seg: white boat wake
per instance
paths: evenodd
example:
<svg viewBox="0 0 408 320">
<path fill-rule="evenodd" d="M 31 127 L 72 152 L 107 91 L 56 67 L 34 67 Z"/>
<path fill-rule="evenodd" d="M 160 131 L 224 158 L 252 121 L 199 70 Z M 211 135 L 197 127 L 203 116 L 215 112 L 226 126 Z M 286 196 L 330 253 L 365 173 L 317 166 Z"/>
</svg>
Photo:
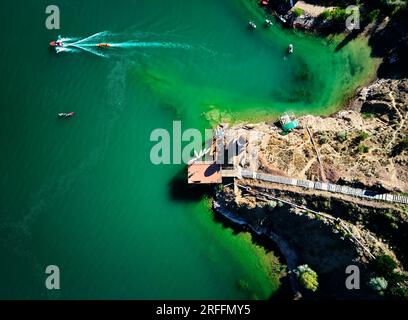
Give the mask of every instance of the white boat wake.
<svg viewBox="0 0 408 320">
<path fill-rule="evenodd" d="M 111 41 L 120 36 L 106 31 L 100 32 L 85 38 L 69 38 L 59 37 L 57 41 L 52 44 L 57 53 L 69 53 L 80 52 L 82 51 L 106 58 L 117 49 L 155 48 L 178 49 L 190 49 L 193 47 L 187 44 L 172 42 L 148 41 L 131 40 L 133 41 Z"/>
</svg>

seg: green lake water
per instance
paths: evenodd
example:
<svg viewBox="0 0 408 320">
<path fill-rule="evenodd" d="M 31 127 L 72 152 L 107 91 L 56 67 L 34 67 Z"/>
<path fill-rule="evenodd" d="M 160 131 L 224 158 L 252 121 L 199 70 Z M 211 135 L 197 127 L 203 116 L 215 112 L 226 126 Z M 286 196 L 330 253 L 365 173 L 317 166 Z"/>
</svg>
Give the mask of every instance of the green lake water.
<svg viewBox="0 0 408 320">
<path fill-rule="evenodd" d="M 272 253 L 267 254 L 244 235 L 238 235 L 214 221 L 207 202 L 190 199 L 173 185 L 176 178 L 183 175 L 184 165 L 154 166 L 150 161 L 150 133 L 157 128 L 171 129 L 173 120 L 181 120 L 183 129 L 196 128 L 202 130 L 219 121 L 271 119 L 286 110 L 302 113 L 326 114 L 336 109 L 358 86 L 374 74 L 374 65 L 364 41 L 354 41 L 335 53 L 336 44 L 317 38 L 283 30 L 277 24 L 268 30 L 262 28 L 263 13 L 250 1 L 239 0 L 173 1 L 149 0 L 99 1 L 55 0 L 61 11 L 61 31 L 45 29 L 45 9 L 49 2 L 40 0 L 6 1 L 0 2 L 0 22 L 2 41 L 0 52 L 0 115 L 1 178 L 0 211 L 0 298 L 85 299 L 99 298 L 150 299 L 216 299 L 269 298 L 279 285 L 271 269 Z M 104 58 L 84 52 L 56 54 L 48 48 L 48 43 L 59 35 L 85 37 L 101 31 L 109 31 L 115 39 L 184 44 L 182 48 L 168 46 L 113 49 L 110 57 Z M 45 267 L 54 264 L 61 269 L 61 290 L 56 293 L 44 289 Z M 77 116 L 69 121 L 57 120 L 56 113 L 75 111 Z M 247 30 L 247 22 L 253 18 L 259 25 L 256 31 Z M 295 54 L 285 56 L 289 42 L 295 45 Z"/>
</svg>

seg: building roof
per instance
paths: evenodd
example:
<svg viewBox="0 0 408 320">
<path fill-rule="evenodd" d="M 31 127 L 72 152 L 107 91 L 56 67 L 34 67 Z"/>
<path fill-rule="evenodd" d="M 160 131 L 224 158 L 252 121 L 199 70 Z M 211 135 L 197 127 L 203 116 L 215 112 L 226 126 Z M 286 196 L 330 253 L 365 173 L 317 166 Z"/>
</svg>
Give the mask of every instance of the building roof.
<svg viewBox="0 0 408 320">
<path fill-rule="evenodd" d="M 284 124 L 283 125 L 282 127 L 284 131 L 288 132 L 293 130 L 298 127 L 299 123 L 298 120 L 294 120 L 289 122 L 288 122 Z"/>
</svg>

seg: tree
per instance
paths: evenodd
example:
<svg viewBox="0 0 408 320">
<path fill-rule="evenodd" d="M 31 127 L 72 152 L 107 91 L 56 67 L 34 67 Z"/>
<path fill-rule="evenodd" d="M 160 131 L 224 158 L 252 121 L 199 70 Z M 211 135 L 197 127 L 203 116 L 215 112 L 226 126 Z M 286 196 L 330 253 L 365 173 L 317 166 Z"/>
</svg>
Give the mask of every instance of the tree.
<svg viewBox="0 0 408 320">
<path fill-rule="evenodd" d="M 372 288 L 382 294 L 384 293 L 384 290 L 386 290 L 388 286 L 388 282 L 382 277 L 374 277 L 376 278 L 371 278 L 369 283 Z"/>
<path fill-rule="evenodd" d="M 369 134 L 367 132 L 361 131 L 357 137 L 357 141 L 360 142 L 364 141 L 365 140 L 369 137 Z"/>
<path fill-rule="evenodd" d="M 294 271 L 298 278 L 300 283 L 304 288 L 313 292 L 317 291 L 319 285 L 318 280 L 318 276 L 316 272 L 311 269 L 308 265 L 302 265 L 297 267 Z"/>
<path fill-rule="evenodd" d="M 369 147 L 363 144 L 360 144 L 358 147 L 358 152 L 361 153 L 368 153 L 369 151 Z"/>
<path fill-rule="evenodd" d="M 303 13 L 304 12 L 303 9 L 299 8 L 295 8 L 294 10 L 293 8 L 293 13 L 296 17 L 300 17 Z"/>
<path fill-rule="evenodd" d="M 402 299 L 408 300 L 408 274 L 394 272 L 394 273 L 389 281 L 389 290 L 392 295 L 397 298 Z"/>
<path fill-rule="evenodd" d="M 348 136 L 346 131 L 342 131 L 337 133 L 337 138 L 339 142 L 342 142 L 346 141 Z"/>
<path fill-rule="evenodd" d="M 408 150 L 408 137 L 405 137 L 402 141 L 394 146 L 392 154 L 394 156 L 396 156 L 402 153 L 403 152 Z"/>
<path fill-rule="evenodd" d="M 302 274 L 300 278 L 301 285 L 305 288 L 314 292 L 318 289 L 318 283 L 317 274 L 314 272 L 306 272 Z"/>
<path fill-rule="evenodd" d="M 384 10 L 385 8 L 387 12 L 388 11 L 392 14 L 393 14 L 402 9 L 407 7 L 407 1 L 405 0 L 381 0 L 382 5 L 383 3 Z"/>
<path fill-rule="evenodd" d="M 321 18 L 325 20 L 329 20 L 337 22 L 343 22 L 347 19 L 348 15 L 347 10 L 342 8 L 334 8 L 336 9 L 331 9 L 323 11 L 320 15 Z"/>
<path fill-rule="evenodd" d="M 398 266 L 394 259 L 388 255 L 380 255 L 382 256 L 378 256 L 374 262 L 374 266 L 378 273 L 383 276 L 390 276 Z"/>
<path fill-rule="evenodd" d="M 374 9 L 376 10 L 372 10 L 367 16 L 369 22 L 372 22 L 376 20 L 380 14 L 381 13 L 379 9 Z"/>
</svg>

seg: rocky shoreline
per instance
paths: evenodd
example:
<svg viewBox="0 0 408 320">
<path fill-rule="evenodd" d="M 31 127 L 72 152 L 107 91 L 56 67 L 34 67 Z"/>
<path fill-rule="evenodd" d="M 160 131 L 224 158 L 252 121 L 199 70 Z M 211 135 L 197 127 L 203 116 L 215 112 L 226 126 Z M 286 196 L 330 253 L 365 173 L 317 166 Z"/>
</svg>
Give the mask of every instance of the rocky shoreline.
<svg viewBox="0 0 408 320">
<path fill-rule="evenodd" d="M 302 298 L 298 282 L 295 276 L 291 271 L 295 269 L 298 265 L 298 258 L 296 253 L 283 238 L 271 231 L 261 226 L 252 224 L 247 221 L 241 217 L 237 216 L 231 211 L 229 211 L 227 207 L 222 200 L 222 195 L 218 195 L 216 199 L 219 199 L 220 203 L 214 200 L 213 205 L 213 210 L 221 215 L 228 220 L 234 224 L 247 227 L 249 231 L 257 235 L 268 239 L 274 242 L 277 246 L 280 252 L 285 259 L 286 264 L 289 271 L 289 280 L 290 284 L 293 294 L 295 300 Z"/>
<path fill-rule="evenodd" d="M 332 115 L 323 117 L 308 115 L 298 118 L 299 127 L 289 134 L 283 134 L 278 122 L 249 123 L 237 124 L 221 124 L 223 131 L 228 130 L 227 136 L 235 137 L 245 144 L 245 150 L 236 157 L 234 167 L 237 171 L 244 170 L 315 182 L 332 183 L 348 187 L 406 196 L 408 192 L 408 91 L 407 66 L 404 57 L 407 51 L 406 38 L 406 8 L 388 15 L 380 12 L 369 3 L 362 3 L 362 27 L 355 30 L 346 30 L 344 8 L 337 10 L 342 15 L 341 20 L 323 12 L 336 9 L 329 8 L 326 1 L 314 1 L 311 5 L 299 0 L 293 8 L 276 1 L 266 1 L 267 19 L 271 14 L 277 17 L 276 21 L 288 28 L 294 28 L 328 37 L 337 43 L 336 53 L 358 36 L 366 38 L 372 50 L 372 56 L 380 60 L 377 76 L 370 84 L 359 89 L 341 110 Z M 273 241 L 283 257 L 287 265 L 289 282 L 295 299 L 408 299 L 408 252 L 408 205 L 374 201 L 291 186 L 287 186 L 242 177 L 233 179 L 216 191 L 212 209 L 229 221 L 247 229 L 254 234 Z M 301 266 L 308 266 L 318 274 L 319 288 L 316 292 L 304 286 L 296 271 Z M 345 286 L 349 266 L 359 267 L 360 283 L 358 290 L 351 290 Z M 345 5 L 335 1 L 329 5 Z"/>
<path fill-rule="evenodd" d="M 403 78 L 408 76 L 408 65 L 405 58 L 408 52 L 406 37 L 408 29 L 408 6 L 406 0 L 398 1 L 362 1 L 358 2 L 337 0 L 329 1 L 323 0 L 287 1 L 269 0 L 266 5 L 261 5 L 266 14 L 276 16 L 278 21 L 285 27 L 319 35 L 327 38 L 341 39 L 337 46 L 336 51 L 340 50 L 355 38 L 360 37 L 367 38 L 372 49 L 372 55 L 383 60 L 378 71 L 378 76 L 386 78 Z M 350 18 L 355 13 L 358 17 L 358 22 Z"/>
<path fill-rule="evenodd" d="M 240 226 L 244 225 L 253 233 L 273 241 L 286 261 L 294 299 L 304 298 L 309 299 L 408 299 L 408 228 L 408 209 L 406 205 L 364 200 L 322 192 L 258 181 L 254 179 L 237 179 L 217 190 L 213 203 L 213 209 L 229 221 Z M 359 90 L 343 109 L 330 116 L 322 117 L 307 115 L 299 118 L 299 128 L 288 134 L 282 134 L 278 123 L 249 123 L 234 125 L 222 124 L 234 135 L 246 142 L 245 153 L 236 158 L 238 168 L 280 176 L 339 184 L 352 187 L 404 195 L 408 194 L 408 84 L 406 63 L 402 57 L 407 50 L 406 42 L 401 42 L 400 36 L 404 34 L 407 26 L 404 16 L 406 8 L 389 17 L 383 14 L 373 15 L 378 10 L 370 5 L 362 4 L 363 20 L 361 29 L 345 33 L 336 50 L 340 50 L 357 36 L 367 37 L 375 57 L 381 58 L 376 80 Z M 344 20 L 341 30 L 336 30 L 335 20 L 325 19 L 323 12 L 329 9 L 323 0 L 310 5 L 300 0 L 293 8 L 276 1 L 267 1 L 266 12 L 278 16 L 286 26 L 326 35 L 345 31 Z M 301 286 L 295 270 L 300 265 L 307 265 L 317 272 L 319 279 L 319 289 L 314 293 Z M 358 266 L 361 276 L 360 290 L 350 290 L 345 286 L 347 266 Z"/>
<path fill-rule="evenodd" d="M 406 269 L 408 265 L 407 249 L 408 231 L 408 206 L 376 202 L 364 201 L 351 197 L 345 197 L 270 184 L 250 179 L 241 179 L 219 191 L 214 202 L 214 210 L 233 222 L 247 225 L 251 231 L 274 241 L 285 258 L 288 267 L 294 298 L 372 299 L 384 298 L 367 285 L 379 272 L 372 266 L 378 257 L 388 256 L 396 263 L 395 273 L 405 280 L 391 284 L 398 289 L 406 290 Z M 278 126 L 273 123 L 240 124 L 228 128 L 247 140 L 247 154 L 257 153 L 257 161 L 253 162 L 250 157 L 241 156 L 238 160 L 240 167 L 263 172 L 318 181 L 323 180 L 388 192 L 408 192 L 408 152 L 405 144 L 408 125 L 408 80 L 378 79 L 370 85 L 361 89 L 346 108 L 329 117 L 305 116 L 299 118 L 300 127 L 288 135 L 281 135 Z M 308 264 L 319 274 L 320 288 L 316 294 L 300 288 L 293 272 L 298 264 Z M 348 265 L 357 265 L 361 271 L 362 288 L 357 291 L 348 291 L 344 284 L 346 278 L 345 271 Z M 305 131 L 311 131 L 314 147 Z M 320 154 L 320 166 L 315 153 Z M 387 297 L 393 297 L 390 289 Z"/>
</svg>

